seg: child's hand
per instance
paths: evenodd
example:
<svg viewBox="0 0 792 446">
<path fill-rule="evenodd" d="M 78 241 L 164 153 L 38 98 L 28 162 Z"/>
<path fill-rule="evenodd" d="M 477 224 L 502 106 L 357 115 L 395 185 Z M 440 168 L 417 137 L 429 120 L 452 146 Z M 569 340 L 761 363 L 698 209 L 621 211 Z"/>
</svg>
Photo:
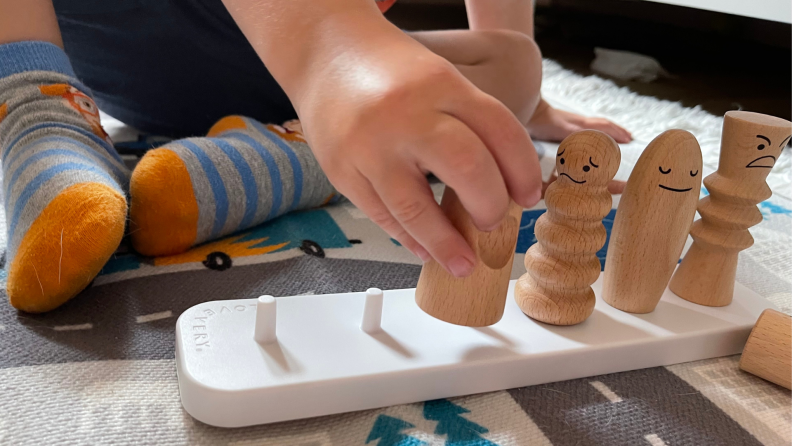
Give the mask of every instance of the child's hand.
<svg viewBox="0 0 792 446">
<path fill-rule="evenodd" d="M 604 118 L 591 118 L 556 109 L 543 100 L 540 103 L 531 119 L 526 126 L 531 136 L 536 139 L 550 141 L 561 141 L 572 133 L 586 129 L 599 130 L 609 135 L 618 143 L 628 143 L 632 140 L 632 136 L 627 130 Z"/>
<path fill-rule="evenodd" d="M 426 180 L 427 173 L 431 172 L 455 190 L 480 230 L 493 230 L 505 216 L 510 196 L 519 204 L 530 207 L 539 200 L 541 184 L 537 155 L 524 127 L 505 106 L 470 83 L 449 63 L 399 32 L 377 41 L 369 40 L 337 53 L 321 71 L 312 75 L 296 106 L 306 135 L 317 158 L 333 184 L 382 228 L 423 260 L 434 258 L 455 276 L 464 276 L 470 273 L 476 258 L 470 247 L 441 211 Z"/>
<path fill-rule="evenodd" d="M 435 201 L 425 176 L 430 171 L 454 189 L 480 229 L 494 229 L 506 214 L 510 195 L 519 205 L 532 206 L 540 199 L 541 179 L 537 155 L 524 127 L 503 104 L 473 86 L 448 62 L 425 48 L 385 20 L 372 0 L 287 0 L 222 0 L 267 67 L 290 98 L 300 118 L 309 144 L 332 183 L 381 227 L 424 261 L 432 257 L 453 274 L 461 277 L 471 273 L 476 256 L 457 229 L 452 226 Z"/>
</svg>

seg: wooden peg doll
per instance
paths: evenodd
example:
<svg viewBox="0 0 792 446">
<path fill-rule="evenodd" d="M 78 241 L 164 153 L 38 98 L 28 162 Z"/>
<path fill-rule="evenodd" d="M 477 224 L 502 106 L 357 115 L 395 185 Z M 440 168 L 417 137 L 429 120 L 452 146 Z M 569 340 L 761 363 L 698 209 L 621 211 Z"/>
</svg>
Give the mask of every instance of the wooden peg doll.
<svg viewBox="0 0 792 446">
<path fill-rule="evenodd" d="M 681 130 L 669 130 L 656 137 L 642 153 L 627 182 L 614 221 L 605 263 L 602 297 L 608 304 L 623 311 L 634 313 L 648 313 L 654 310 L 667 286 L 679 258 L 694 218 L 701 185 L 702 154 L 698 142 L 691 133 Z"/>
<path fill-rule="evenodd" d="M 718 170 L 703 181 L 710 194 L 699 201 L 698 208 L 701 218 L 694 223 L 690 233 L 694 242 L 670 282 L 670 290 L 684 299 L 698 304 L 710 306 L 726 306 L 732 301 L 739 252 L 751 246 L 753 239 L 748 228 L 762 221 L 762 214 L 755 205 L 771 197 L 772 193 L 765 181 L 792 132 L 792 123 L 779 118 L 750 112 L 731 111 L 726 113 L 724 120 L 720 156 Z"/>
<path fill-rule="evenodd" d="M 740 369 L 792 390 L 792 316 L 767 308 L 760 316 L 750 334 L 743 351 L 739 365 Z"/>
<path fill-rule="evenodd" d="M 491 232 L 480 231 L 475 227 L 469 214 L 464 208 L 453 189 L 446 187 L 440 206 L 451 222 L 460 232 L 476 254 L 477 258 L 473 273 L 467 277 L 461 278 L 454 277 L 435 261 L 431 260 L 423 266 L 416 289 L 416 302 L 423 311 L 436 318 L 456 325 L 475 326 L 487 326 L 498 322 L 503 315 L 522 210 L 516 203 L 511 202 L 507 215 L 498 228 Z"/>
<path fill-rule="evenodd" d="M 580 323 L 590 316 L 594 308 L 596 298 L 590 285 L 600 276 L 600 262 L 595 253 L 604 245 L 607 235 L 602 220 L 611 210 L 612 200 L 607 186 L 618 170 L 621 155 L 619 148 L 612 138 L 599 131 L 588 130 L 575 133 L 566 138 L 559 147 L 556 159 L 558 179 L 547 188 L 545 195 L 547 210 L 536 222 L 535 231 L 537 242 L 527 252 L 525 258 L 526 273 L 518 281 L 515 287 L 515 299 L 522 311 L 531 318 L 554 325 L 570 325 Z"/>
</svg>

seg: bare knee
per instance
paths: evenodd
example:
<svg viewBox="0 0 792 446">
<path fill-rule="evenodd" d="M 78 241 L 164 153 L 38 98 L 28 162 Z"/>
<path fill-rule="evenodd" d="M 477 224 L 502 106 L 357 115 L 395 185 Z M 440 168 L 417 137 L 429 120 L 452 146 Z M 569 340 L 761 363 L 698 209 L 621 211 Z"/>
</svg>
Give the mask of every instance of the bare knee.
<svg viewBox="0 0 792 446">
<path fill-rule="evenodd" d="M 527 123 L 539 102 L 542 73 L 542 65 L 541 52 L 533 39 L 522 33 L 505 30 L 476 31 L 483 34 L 482 37 L 488 41 L 491 49 L 490 56 L 485 63 L 491 65 L 500 89 L 505 90 L 496 95 L 523 123 Z"/>
<path fill-rule="evenodd" d="M 474 84 L 483 91 L 503 102 L 523 123 L 527 123 L 539 102 L 541 79 L 541 54 L 533 39 L 519 32 L 504 30 L 447 30 L 409 33 L 409 35 L 435 53 L 451 62 Z"/>
</svg>

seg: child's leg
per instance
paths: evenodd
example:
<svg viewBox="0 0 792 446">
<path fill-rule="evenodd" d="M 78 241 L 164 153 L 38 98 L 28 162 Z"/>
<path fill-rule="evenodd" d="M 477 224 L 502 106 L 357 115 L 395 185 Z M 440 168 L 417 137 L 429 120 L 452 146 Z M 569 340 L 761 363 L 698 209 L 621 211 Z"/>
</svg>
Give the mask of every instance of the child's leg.
<svg viewBox="0 0 792 446">
<path fill-rule="evenodd" d="M 51 0 L 28 0 L 24 1 L 12 0 L 0 0 L 0 40 L 0 44 L 25 41 L 37 41 L 48 42 L 62 48 L 63 45 L 54 9 Z"/>
<path fill-rule="evenodd" d="M 411 32 L 409 35 L 432 51 L 455 65 L 465 77 L 482 90 L 503 102 L 523 123 L 528 122 L 539 101 L 542 70 L 541 55 L 539 49 L 532 39 L 524 34 L 512 31 L 500 30 L 452 30 L 442 31 Z"/>
<path fill-rule="evenodd" d="M 41 312 L 55 308 L 75 295 L 90 283 L 117 247 L 123 234 L 126 216 L 124 185 L 128 179 L 128 171 L 108 140 L 99 123 L 98 112 L 87 90 L 76 78 L 63 49 L 51 0 L 0 1 L 0 136 L 3 177 L 3 193 L 8 229 L 8 243 L 6 259 L 8 297 L 13 307 L 30 312 Z"/>
<path fill-rule="evenodd" d="M 254 226 L 292 210 L 319 206 L 333 200 L 337 196 L 300 133 L 274 125 L 264 125 L 250 118 L 230 115 L 216 123 L 205 138 L 190 138 L 173 142 L 147 153 L 133 172 L 130 189 L 130 232 L 134 248 L 143 254 L 154 256 L 180 253 L 194 245 Z"/>
<path fill-rule="evenodd" d="M 53 44 L 41 42 L 22 42 L 0 45 L 0 147 L 2 151 L 4 199 L 8 229 L 7 268 L 8 273 L 7 290 L 11 304 L 18 309 L 31 312 L 47 311 L 61 305 L 88 285 L 120 243 L 124 229 L 127 209 L 124 189 L 128 176 L 128 171 L 108 140 L 99 123 L 98 111 L 84 88 L 75 78 L 65 54 Z"/>
</svg>

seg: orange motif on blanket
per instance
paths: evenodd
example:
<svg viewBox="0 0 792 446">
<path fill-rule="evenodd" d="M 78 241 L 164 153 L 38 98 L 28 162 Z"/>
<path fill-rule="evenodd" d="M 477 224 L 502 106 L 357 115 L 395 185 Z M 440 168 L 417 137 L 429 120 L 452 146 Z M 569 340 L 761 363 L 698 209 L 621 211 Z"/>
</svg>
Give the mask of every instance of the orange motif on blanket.
<svg viewBox="0 0 792 446">
<path fill-rule="evenodd" d="M 93 133 L 108 142 L 112 144 L 107 134 L 101 126 L 99 110 L 91 98 L 72 86 L 67 84 L 54 84 L 39 86 L 40 93 L 50 96 L 58 96 L 64 99 L 74 109 L 81 114 L 90 126 Z"/>
<path fill-rule="evenodd" d="M 7 103 L 2 103 L 4 104 L 0 104 L 0 122 L 2 122 L 5 118 L 7 116 L 7 112 L 8 106 L 7 108 Z"/>
</svg>

